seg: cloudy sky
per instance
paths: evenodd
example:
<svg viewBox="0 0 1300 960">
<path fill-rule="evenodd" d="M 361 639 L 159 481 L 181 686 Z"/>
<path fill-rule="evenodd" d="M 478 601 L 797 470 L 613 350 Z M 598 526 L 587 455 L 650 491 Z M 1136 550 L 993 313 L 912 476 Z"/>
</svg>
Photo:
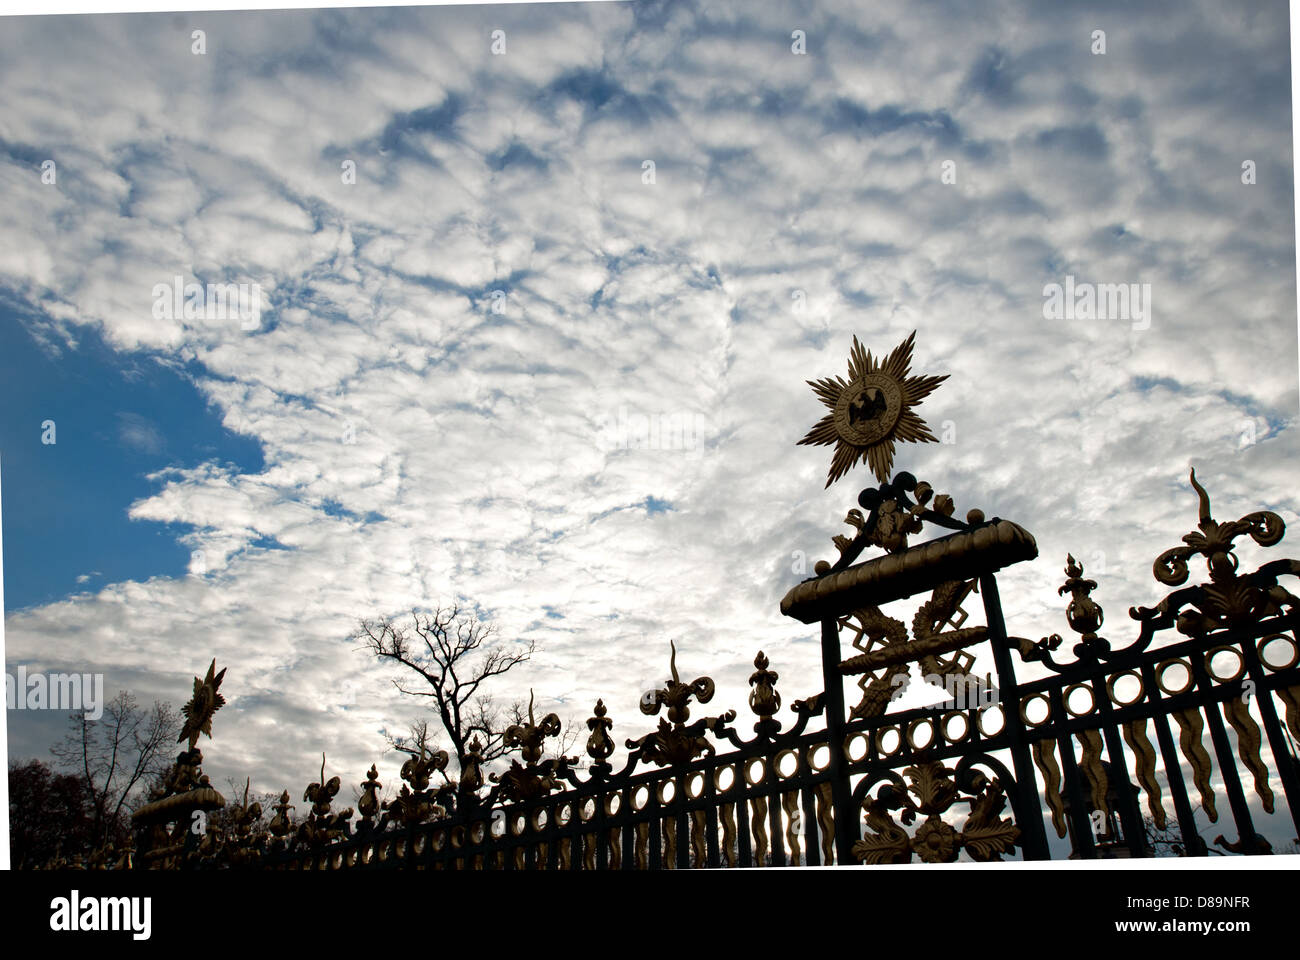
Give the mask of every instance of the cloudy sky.
<svg viewBox="0 0 1300 960">
<path fill-rule="evenodd" d="M 358 619 L 458 599 L 538 653 L 497 688 L 581 723 L 603 696 L 620 742 L 651 728 L 635 707 L 640 690 L 665 673 L 671 638 L 683 673 L 719 681 L 711 713 L 735 707 L 747 731 L 746 681 L 759 648 L 770 656 L 787 703 L 821 689 L 814 629 L 780 617 L 778 600 L 823 557 L 869 475 L 863 466 L 826 491 L 830 449 L 794 445 L 824 411 L 804 380 L 842 374 L 853 335 L 880 352 L 918 331 L 913 373 L 952 375 L 917 411 L 950 443 L 900 446 L 897 462 L 957 502 L 1021 522 L 1037 537 L 1041 557 L 1001 577 L 1010 632 L 1034 638 L 1066 629 L 1058 587 L 1067 550 L 1084 560 L 1117 645 L 1137 635 L 1126 608 L 1160 599 L 1150 562 L 1196 524 L 1186 470 L 1195 464 L 1222 520 L 1267 507 L 1295 522 L 1297 358 L 1287 5 L 1281 2 L 1171 3 L 644 3 L 11 19 L 0 34 L 0 335 L 7 668 L 104 672 L 106 689 L 180 704 L 211 658 L 229 669 L 205 767 L 216 783 L 249 773 L 256 789 L 298 791 L 318 773 L 320 750 L 349 787 L 377 760 L 386 785 L 399 783 L 380 729 L 400 730 L 421 711 L 351 637 Z M 259 323 L 159 316 L 153 291 L 180 275 L 185 282 L 258 284 Z M 1075 282 L 1150 284 L 1150 319 L 1045 319 L 1043 288 Z M 10 756 L 43 756 L 64 725 L 60 714 L 9 713 Z"/>
</svg>

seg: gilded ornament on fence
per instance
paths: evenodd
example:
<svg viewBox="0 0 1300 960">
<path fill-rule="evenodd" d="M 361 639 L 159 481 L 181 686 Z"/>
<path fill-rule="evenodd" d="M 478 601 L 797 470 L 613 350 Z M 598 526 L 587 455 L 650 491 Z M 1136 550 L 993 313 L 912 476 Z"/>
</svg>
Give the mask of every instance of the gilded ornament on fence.
<svg viewBox="0 0 1300 960">
<path fill-rule="evenodd" d="M 194 687 L 192 697 L 181 709 L 186 721 L 176 742 L 183 742 L 188 739 L 191 751 L 195 748 L 201 733 L 211 738 L 212 720 L 214 715 L 226 702 L 223 696 L 217 692 L 226 673 L 225 667 L 219 674 L 215 674 L 215 657 L 204 679 L 194 678 Z"/>
<path fill-rule="evenodd" d="M 273 808 L 276 812 L 268 826 L 269 831 L 277 838 L 282 838 L 288 835 L 292 830 L 292 818 L 288 811 L 295 809 L 294 805 L 289 803 L 290 796 L 287 790 L 283 790 L 278 803 L 274 804 Z"/>
<path fill-rule="evenodd" d="M 688 725 L 690 699 L 695 698 L 701 703 L 708 703 L 714 695 L 715 685 L 710 677 L 701 677 L 689 684 L 681 682 L 675 661 L 675 643 L 670 642 L 670 678 L 663 687 L 647 693 L 640 703 L 641 713 L 648 715 L 658 714 L 661 708 L 667 707 L 667 719 L 661 718 L 657 730 L 638 739 L 629 739 L 626 743 L 627 748 L 636 752 L 643 761 L 663 765 L 673 765 L 688 762 L 699 755 L 714 755 L 714 748 L 704 735 L 706 731 L 719 735 L 736 716 L 735 710 L 730 710 L 717 717 L 702 719 Z"/>
<path fill-rule="evenodd" d="M 214 658 L 204 680 L 195 677 L 192 698 L 181 708 L 185 721 L 177 743 L 188 742 L 188 748 L 181 751 L 161 779 L 161 784 L 150 791 L 150 801 L 131 814 L 133 825 L 147 829 L 153 838 L 152 849 L 142 851 L 143 858 L 157 866 L 173 865 L 173 858 L 181 853 L 192 815 L 197 811 L 209 812 L 225 807 L 225 798 L 210 785 L 209 777 L 201 770 L 203 754 L 196 744 L 201 733 L 211 736 L 212 717 L 226 702 L 217 691 L 227 670 L 216 673 Z M 170 832 L 166 827 L 167 822 L 174 825 Z"/>
<path fill-rule="evenodd" d="M 830 410 L 798 444 L 836 445 L 826 485 L 830 485 L 859 462 L 866 461 L 880 482 L 887 481 L 893 461 L 895 441 L 937 442 L 925 422 L 911 410 L 948 376 L 908 376 L 915 337 L 914 331 L 883 361 L 873 358 L 871 352 L 864 349 L 855 336 L 848 364 L 848 379 L 834 377 L 808 382 L 818 397 Z"/>
<path fill-rule="evenodd" d="M 533 695 L 531 689 L 527 722 L 509 726 L 504 733 L 504 742 L 507 747 L 519 747 L 525 763 L 521 765 L 517 759 L 512 758 L 510 768 L 503 774 L 491 774 L 489 779 L 500 784 L 498 795 L 508 801 L 529 801 L 561 787 L 561 780 L 569 771 L 570 765 L 578 763 L 577 758 L 560 757 L 540 763 L 546 738 L 558 736 L 561 731 L 561 723 L 556 713 L 547 714 L 539 723 L 535 720 L 533 708 Z"/>
<path fill-rule="evenodd" d="M 935 495 L 930 483 L 918 480 L 906 471 L 898 473 L 891 482 L 882 483 L 878 488 L 868 488 L 859 493 L 859 504 L 869 511 L 865 517 L 859 508 L 849 510 L 843 521 L 856 531 L 852 537 L 833 535 L 832 540 L 840 555 L 834 565 L 824 560 L 814 564 L 814 573 L 818 576 L 843 569 L 854 563 L 868 545 L 879 547 L 890 555 L 907 550 L 909 537 L 923 531 L 925 521 L 952 530 L 966 530 L 983 521 L 983 513 L 977 510 L 969 511 L 966 525 L 952 518 L 955 508 L 952 498 L 946 494 Z"/>
<path fill-rule="evenodd" d="M 485 761 L 481 753 L 483 746 L 476 734 L 468 745 L 468 751 L 461 760 L 461 769 L 458 787 L 460 797 L 471 796 L 483 786 L 482 765 Z"/>
<path fill-rule="evenodd" d="M 1220 524 L 1212 518 L 1208 492 L 1197 482 L 1193 469 L 1189 478 L 1199 500 L 1198 530 L 1183 536 L 1185 546 L 1171 548 L 1160 555 L 1153 565 L 1154 577 L 1167 586 L 1179 586 L 1188 580 L 1188 559 L 1197 555 L 1205 557 L 1211 582 L 1172 594 L 1154 608 L 1132 608 L 1129 613 L 1134 619 L 1145 620 L 1177 614 L 1176 626 L 1179 632 L 1192 637 L 1201 638 L 1214 631 L 1257 621 L 1280 613 L 1283 606 L 1293 612 L 1300 604 L 1300 600 L 1278 584 L 1275 576 L 1262 578 L 1257 573 L 1251 581 L 1237 576 L 1238 560 L 1234 551 L 1235 539 L 1248 534 L 1260 546 L 1274 546 L 1284 537 L 1285 525 L 1280 516 L 1272 511 L 1257 511 L 1232 522 Z"/>
<path fill-rule="evenodd" d="M 963 849 L 976 861 L 999 861 L 1014 849 L 1020 832 L 1011 820 L 999 817 L 1007 801 L 1000 781 L 972 768 L 954 781 L 953 770 L 936 761 L 906 767 L 903 772 L 909 781 L 906 787 L 896 773 L 864 804 L 867 833 L 852 849 L 863 864 L 900 864 L 912 862 L 914 857 L 929 863 L 955 862 Z M 944 821 L 941 816 L 961 801 L 970 805 L 970 814 L 960 831 Z M 911 836 L 903 827 L 914 824 L 919 813 L 927 817 Z M 893 811 L 898 811 L 902 825 L 894 819 Z"/>
<path fill-rule="evenodd" d="M 1066 610 L 1066 619 L 1071 629 L 1082 635 L 1081 642 L 1072 649 L 1077 658 L 1095 660 L 1109 652 L 1110 646 L 1108 641 L 1098 636 L 1097 632 L 1104 620 L 1104 609 L 1089 596 L 1098 586 L 1094 580 L 1083 578 L 1084 566 L 1068 553 L 1065 570 L 1066 580 L 1058 589 L 1058 596 L 1071 595 Z M 1055 633 L 1036 642 L 1020 637 L 1008 637 L 1009 642 L 1015 645 L 1023 661 L 1051 663 L 1051 654 L 1065 642 L 1060 634 Z"/>
<path fill-rule="evenodd" d="M 304 792 L 303 801 L 311 804 L 309 815 L 299 826 L 296 837 L 300 843 L 315 846 L 333 841 L 349 834 L 348 823 L 354 812 L 350 807 L 336 813 L 331 811 L 332 800 L 340 791 L 341 781 L 337 776 L 325 781 L 325 757 L 322 753 L 321 779 L 310 784 Z"/>
<path fill-rule="evenodd" d="M 608 769 L 606 762 L 617 746 L 609 735 L 614 722 L 606 716 L 607 710 L 602 698 L 598 700 L 594 708 L 594 715 L 586 721 L 591 732 L 586 744 L 586 752 L 596 763 L 593 770 L 598 766 L 602 769 Z"/>
<path fill-rule="evenodd" d="M 432 774 L 436 771 L 444 771 L 449 763 L 449 754 L 444 750 L 428 752 L 426 747 L 421 743 L 418 753 L 411 755 L 403 764 L 400 770 L 400 777 L 409 784 L 416 793 L 426 791 L 429 787 Z"/>
<path fill-rule="evenodd" d="M 950 581 L 935 588 L 929 600 L 921 604 L 913 618 L 911 641 L 903 621 L 888 616 L 875 606 L 863 608 L 839 621 L 840 629 L 853 631 L 852 646 L 863 652 L 840 663 L 839 671 L 846 676 L 861 675 L 857 685 L 863 690 L 862 700 L 851 710 L 850 719 L 869 718 L 882 715 L 911 683 L 911 662 L 917 662 L 923 677 L 932 683 L 954 676 L 965 678 L 970 696 L 978 697 L 987 684 L 970 674 L 975 658 L 964 649 L 987 640 L 987 628 L 983 626 L 963 627 L 969 615 L 960 605 L 975 588 L 975 582 Z"/>
<path fill-rule="evenodd" d="M 752 688 L 748 700 L 751 709 L 760 719 L 753 729 L 760 734 L 770 735 L 779 731 L 781 724 L 773 716 L 780 709 L 781 697 L 775 686 L 779 678 L 777 672 L 770 670 L 768 659 L 761 650 L 754 660 L 755 672 L 749 677 L 749 683 Z"/>
<path fill-rule="evenodd" d="M 452 784 L 446 783 L 437 790 L 429 790 L 432 773 L 445 771 L 449 761 L 448 752 L 439 750 L 430 753 L 422 742 L 416 752 L 412 752 L 400 769 L 399 774 L 404 783 L 397 797 L 380 805 L 384 814 L 378 826 L 381 831 L 393 822 L 409 827 L 428 821 L 440 819 L 446 815 L 448 806 L 438 802 L 439 798 L 446 798 L 447 804 L 451 803 Z M 371 788 L 369 780 L 361 786 L 367 793 L 362 802 L 378 788 L 378 782 Z M 372 765 L 371 774 L 377 776 L 377 772 Z"/>
<path fill-rule="evenodd" d="M 363 823 L 370 824 L 380 810 L 378 793 L 383 784 L 378 780 L 378 772 L 376 767 L 373 763 L 367 774 L 367 778 L 359 785 L 362 791 L 362 796 L 358 802 L 358 811 L 361 816 Z"/>
</svg>

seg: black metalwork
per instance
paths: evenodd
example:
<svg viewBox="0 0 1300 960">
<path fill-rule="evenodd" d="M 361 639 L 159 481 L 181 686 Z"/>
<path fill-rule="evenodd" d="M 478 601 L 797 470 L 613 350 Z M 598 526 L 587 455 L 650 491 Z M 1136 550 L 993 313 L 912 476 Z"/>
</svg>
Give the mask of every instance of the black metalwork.
<svg viewBox="0 0 1300 960">
<path fill-rule="evenodd" d="M 746 739 L 733 727 L 736 711 L 691 718 L 715 693 L 709 677 L 683 681 L 671 646 L 671 679 L 642 701 L 642 713 L 660 718 L 654 730 L 625 741 L 629 752 L 621 770 L 612 767 L 614 720 L 599 700 L 587 722 L 589 767 L 580 775 L 577 757 L 542 760 L 545 742 L 561 730 L 554 714 L 507 730 L 521 757 L 487 783 L 472 757 L 458 784 L 430 787 L 430 773 L 447 767 L 446 753 L 414 756 L 402 767 L 403 790 L 380 809 L 376 770 L 361 783 L 360 816 L 330 808 L 340 780 L 322 777 L 306 791 L 307 819 L 293 824 L 286 790 L 268 828 L 259 830 L 245 800 L 226 828 L 201 837 L 181 828 L 183 816 L 222 803 L 198 770 L 201 757 L 182 754 L 175 789 L 138 816 L 137 867 L 257 867 L 281 869 L 658 869 L 1050 858 L 1049 826 L 1078 858 L 1153 855 L 1148 826 L 1178 836 L 1172 849 L 1184 856 L 1271 853 L 1253 819 L 1252 804 L 1274 811 L 1274 776 L 1300 835 L 1300 781 L 1291 738 L 1300 738 L 1299 602 L 1278 580 L 1300 576 L 1300 562 L 1282 558 L 1240 575 L 1232 541 L 1247 534 L 1263 547 L 1278 544 L 1285 530 L 1279 517 L 1263 511 L 1223 525 L 1211 518 L 1208 495 L 1192 475 L 1200 506 L 1198 531 L 1155 561 L 1154 575 L 1176 590 L 1155 607 L 1130 610 L 1139 636 L 1121 648 L 1099 635 L 1105 616 L 1080 563 L 1067 557 L 1065 620 L 1079 638 L 1068 651 L 1060 634 L 1036 641 L 1007 634 L 995 572 L 1037 555 L 1033 537 L 1013 523 L 970 510 L 964 523 L 952 519 L 952 502 L 906 473 L 861 494 L 854 539 L 836 538 L 842 557 L 788 593 L 782 612 L 820 628 L 823 691 L 789 706 L 794 723 L 783 730 L 777 669 L 761 651 L 749 681 L 754 736 Z M 953 700 L 942 708 L 895 709 L 891 688 L 918 663 L 930 682 L 954 683 Z M 880 612 L 880 605 L 927 592 L 907 637 L 906 625 Z M 1194 809 L 1218 824 L 1224 795 L 1234 824 L 1211 845 L 1202 840 Z M 969 676 L 970 650 L 987 644 L 995 664 L 996 686 Z M 978 591 L 986 624 L 970 627 L 961 604 Z M 1204 556 L 1210 580 L 1187 588 L 1189 558 Z M 863 703 L 846 710 L 845 677 L 859 676 Z M 952 533 L 909 547 L 926 522 Z M 848 629 L 860 653 L 845 661 L 840 638 Z M 213 670 L 196 691 L 216 695 Z M 869 545 L 885 554 L 856 563 Z M 962 823 L 945 817 L 967 805 Z M 1291 656 L 1264 655 L 1274 643 Z"/>
</svg>

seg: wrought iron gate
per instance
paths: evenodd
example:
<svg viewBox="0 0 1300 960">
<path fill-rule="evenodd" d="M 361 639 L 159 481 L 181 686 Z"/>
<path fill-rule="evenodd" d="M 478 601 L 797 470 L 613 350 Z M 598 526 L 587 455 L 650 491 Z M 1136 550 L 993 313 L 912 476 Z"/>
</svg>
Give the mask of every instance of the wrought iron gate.
<svg viewBox="0 0 1300 960">
<path fill-rule="evenodd" d="M 656 730 L 626 741 L 627 761 L 615 772 L 613 721 L 600 701 L 587 721 L 587 770 L 574 758 L 542 760 L 545 741 L 560 731 L 553 714 L 506 731 L 521 756 L 487 786 L 476 755 L 467 756 L 457 785 L 431 789 L 431 774 L 447 765 L 447 754 L 414 756 L 402 769 L 402 794 L 381 805 L 376 770 L 363 783 L 358 812 L 332 810 L 339 778 L 309 786 L 307 819 L 293 824 L 286 790 L 267 831 L 245 798 L 223 829 L 197 839 L 187 832 L 191 812 L 224 804 L 200 775 L 196 728 L 174 771 L 169 793 L 138 812 L 137 866 L 259 866 L 284 869 L 624 869 L 898 863 L 1052 857 L 1049 824 L 1062 854 L 1082 858 L 1153 855 L 1152 836 L 1181 856 L 1207 856 L 1193 811 L 1219 824 L 1223 797 L 1232 820 L 1213 847 L 1240 854 L 1270 853 L 1251 808 L 1273 815 L 1279 787 L 1297 835 L 1300 829 L 1295 739 L 1300 737 L 1300 647 L 1297 643 L 1297 600 L 1278 580 L 1300 574 L 1300 563 L 1282 558 L 1240 575 L 1233 543 L 1244 535 L 1269 548 L 1283 539 L 1284 521 L 1273 512 L 1254 512 L 1228 524 L 1214 521 L 1207 492 L 1190 476 L 1199 505 L 1197 529 L 1154 561 L 1154 577 L 1174 590 L 1155 607 L 1129 610 L 1137 639 L 1115 647 L 1101 635 L 1104 613 L 1080 564 L 1068 556 L 1061 592 L 1073 641 L 1056 634 L 1036 641 L 1007 634 L 995 573 L 1038 555 L 1034 539 L 1022 526 L 972 509 L 958 521 L 952 500 L 904 471 L 887 481 L 895 442 L 934 440 L 912 409 L 944 377 L 909 377 L 912 338 L 881 361 L 854 343 L 847 377 L 811 382 L 831 412 L 800 442 L 837 445 L 827 486 L 862 459 L 881 483 L 863 491 L 845 521 L 855 533 L 833 538 L 840 553 L 782 599 L 782 613 L 820 629 L 824 690 L 782 712 L 777 670 L 760 651 L 749 679 L 753 736 L 742 736 L 735 711 L 691 719 L 715 694 L 708 676 L 684 682 L 671 649 L 672 679 L 641 702 L 642 713 L 660 717 Z M 901 708 L 900 693 L 914 679 L 942 687 L 950 699 L 941 707 Z M 211 719 L 220 679 L 210 671 L 186 714 Z M 909 625 L 883 612 L 884 604 L 924 596 Z M 970 672 L 980 649 L 991 653 L 996 673 L 979 679 Z M 1196 556 L 1206 562 L 1208 581 L 1186 587 Z M 936 527 L 944 535 L 914 545 L 908 539 Z M 983 607 L 984 624 L 968 624 L 976 596 Z M 844 694 L 849 677 L 858 702 L 849 707 Z M 868 547 L 884 553 L 860 562 Z"/>
</svg>

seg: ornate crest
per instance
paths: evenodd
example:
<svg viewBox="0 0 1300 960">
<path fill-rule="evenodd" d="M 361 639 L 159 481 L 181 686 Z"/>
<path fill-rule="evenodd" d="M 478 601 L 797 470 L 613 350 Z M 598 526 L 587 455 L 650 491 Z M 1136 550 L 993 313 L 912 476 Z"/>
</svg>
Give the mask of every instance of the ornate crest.
<svg viewBox="0 0 1300 960">
<path fill-rule="evenodd" d="M 1016 846 L 1020 832 L 1011 820 L 1000 816 L 1007 802 L 1001 781 L 972 768 L 960 768 L 955 772 L 936 760 L 907 767 L 903 772 L 908 780 L 907 785 L 894 773 L 876 795 L 864 802 L 866 829 L 864 838 L 853 846 L 853 852 L 863 864 L 911 863 L 914 856 L 927 863 L 952 863 L 963 849 L 976 861 L 999 861 Z M 961 831 L 944 821 L 942 815 L 962 801 L 971 808 Z M 903 825 L 912 825 L 920 813 L 928 817 L 910 836 L 890 812 L 898 811 Z"/>
<path fill-rule="evenodd" d="M 219 674 L 215 674 L 215 659 L 213 659 L 205 678 L 202 682 L 195 676 L 193 694 L 189 702 L 182 707 L 182 712 L 186 719 L 177 742 L 189 741 L 191 751 L 196 747 L 200 733 L 206 733 L 211 739 L 211 727 L 213 715 L 226 703 L 225 698 L 217 692 L 226 672 L 224 668 Z"/>
<path fill-rule="evenodd" d="M 893 462 L 895 441 L 937 442 L 925 423 L 911 409 L 936 388 L 947 376 L 908 376 L 915 336 L 915 331 L 882 362 L 863 349 L 855 335 L 848 365 L 848 380 L 838 377 L 808 382 L 818 397 L 831 410 L 798 443 L 802 445 L 836 445 L 826 484 L 827 488 L 860 461 L 866 461 L 879 482 L 887 482 Z"/>
</svg>

